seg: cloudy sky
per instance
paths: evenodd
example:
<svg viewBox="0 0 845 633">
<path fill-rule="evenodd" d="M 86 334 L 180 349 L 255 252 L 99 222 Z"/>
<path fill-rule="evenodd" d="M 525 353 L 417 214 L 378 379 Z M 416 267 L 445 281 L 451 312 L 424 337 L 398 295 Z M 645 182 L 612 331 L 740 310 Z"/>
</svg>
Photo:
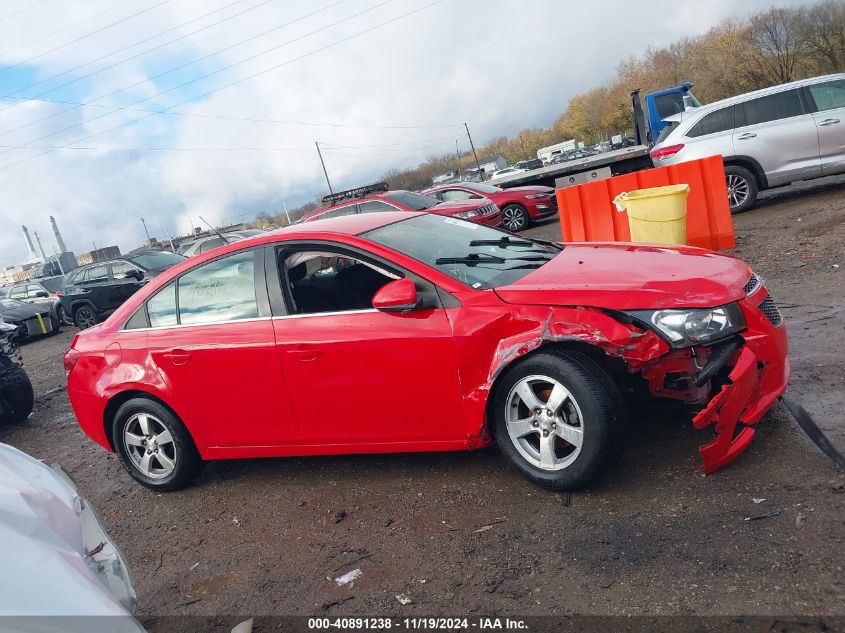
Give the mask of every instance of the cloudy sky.
<svg viewBox="0 0 845 633">
<path fill-rule="evenodd" d="M 773 5 L 772 0 L 661 0 L 652 2 L 536 0 L 313 0 L 1 0 L 0 5 L 0 267 L 28 259 L 20 228 L 23 223 L 40 234 L 48 254 L 54 251 L 48 216 L 55 215 L 68 247 L 78 253 L 114 243 L 127 251 L 144 241 L 143 216 L 151 234 L 161 238 L 185 233 L 202 216 L 213 224 L 253 217 L 260 211 L 301 204 L 326 188 L 313 142 L 320 141 L 334 188 L 353 187 L 393 167 L 413 165 L 430 153 L 468 146 L 460 124 L 468 121 L 476 143 L 530 126 L 546 126 L 562 112 L 570 96 L 606 81 L 624 56 L 704 31 L 726 16 L 742 15 Z"/>
</svg>

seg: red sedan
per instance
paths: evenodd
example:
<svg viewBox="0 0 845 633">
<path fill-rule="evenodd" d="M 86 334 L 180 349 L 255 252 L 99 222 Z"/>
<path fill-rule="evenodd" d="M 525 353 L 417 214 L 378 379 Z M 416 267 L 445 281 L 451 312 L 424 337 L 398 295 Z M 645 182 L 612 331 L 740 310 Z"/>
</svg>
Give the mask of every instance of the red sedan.
<svg viewBox="0 0 845 633">
<path fill-rule="evenodd" d="M 484 183 L 462 182 L 429 188 L 421 193 L 445 201 L 457 202 L 487 198 L 495 202 L 502 212 L 502 228 L 516 232 L 526 228 L 535 221 L 557 214 L 557 201 L 554 188 L 542 186 L 528 186 L 505 189 Z"/>
<path fill-rule="evenodd" d="M 489 199 L 481 197 L 459 201 L 443 201 L 435 197 L 402 190 L 389 190 L 388 183 L 382 182 L 324 196 L 323 203 L 328 205 L 305 214 L 301 221 L 305 222 L 349 215 L 379 212 L 407 211 L 412 212 L 426 211 L 495 227 L 501 224 L 502 218 L 499 207 Z"/>
<path fill-rule="evenodd" d="M 495 442 L 517 470 L 539 485 L 564 491 L 581 487 L 613 462 L 624 442 L 628 398 L 672 401 L 689 405 L 695 428 L 711 427 L 701 453 L 707 473 L 731 461 L 749 444 L 756 424 L 786 387 L 789 374 L 785 325 L 762 281 L 740 260 L 696 248 L 629 244 L 564 244 L 522 239 L 489 227 L 427 213 L 387 212 L 342 217 L 290 227 L 228 245 L 180 263 L 152 280 L 101 324 L 78 333 L 65 357 L 70 400 L 83 432 L 107 450 L 115 452 L 134 479 L 151 488 L 168 491 L 189 483 L 207 460 L 254 457 L 477 449 Z"/>
</svg>

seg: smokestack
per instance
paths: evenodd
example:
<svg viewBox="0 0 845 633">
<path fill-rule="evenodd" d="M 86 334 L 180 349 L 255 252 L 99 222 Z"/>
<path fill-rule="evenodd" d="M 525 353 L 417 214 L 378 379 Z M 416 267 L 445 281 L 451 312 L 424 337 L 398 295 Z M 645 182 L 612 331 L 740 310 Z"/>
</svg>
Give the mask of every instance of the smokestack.
<svg viewBox="0 0 845 633">
<path fill-rule="evenodd" d="M 26 242 L 29 251 L 29 255 L 30 261 L 37 260 L 37 255 L 33 243 L 28 230 L 25 224 L 22 229 Z"/>
<path fill-rule="evenodd" d="M 47 263 L 47 256 L 46 256 L 39 236 L 36 230 L 34 232 L 35 239 L 41 256 L 42 262 Z"/>
<path fill-rule="evenodd" d="M 68 252 L 64 242 L 61 236 L 54 217 L 51 214 L 50 221 L 53 233 L 59 252 L 61 253 Z"/>
</svg>

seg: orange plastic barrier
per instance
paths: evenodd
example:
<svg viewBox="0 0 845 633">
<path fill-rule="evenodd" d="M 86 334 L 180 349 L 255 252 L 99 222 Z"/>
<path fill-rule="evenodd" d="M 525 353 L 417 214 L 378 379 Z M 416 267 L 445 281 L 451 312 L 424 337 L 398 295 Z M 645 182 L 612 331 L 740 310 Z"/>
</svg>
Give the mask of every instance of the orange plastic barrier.
<svg viewBox="0 0 845 633">
<path fill-rule="evenodd" d="M 687 199 L 686 234 L 687 244 L 715 250 L 734 248 L 735 239 L 728 200 L 723 163 L 720 155 L 623 175 L 599 181 L 558 189 L 556 193 L 564 241 L 630 241 L 630 235 L 627 214 L 616 210 L 613 199 L 621 193 L 638 189 L 684 183 L 689 185 L 691 190 Z"/>
</svg>

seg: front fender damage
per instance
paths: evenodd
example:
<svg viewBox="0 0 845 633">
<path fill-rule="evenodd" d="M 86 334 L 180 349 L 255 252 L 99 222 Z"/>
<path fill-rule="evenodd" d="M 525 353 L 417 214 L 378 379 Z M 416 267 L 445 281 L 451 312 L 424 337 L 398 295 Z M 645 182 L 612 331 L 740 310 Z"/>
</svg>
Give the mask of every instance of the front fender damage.
<svg viewBox="0 0 845 633">
<path fill-rule="evenodd" d="M 711 474 L 731 462 L 746 449 L 754 435 L 753 426 L 784 390 L 788 373 L 788 361 L 781 360 L 777 368 L 776 356 L 754 336 L 744 335 L 744 344 L 728 365 L 730 371 L 720 390 L 711 396 L 710 382 L 696 388 L 691 379 L 708 361 L 711 351 L 706 348 L 673 349 L 657 334 L 616 318 L 605 311 L 588 307 L 549 307 L 531 306 L 501 319 L 495 319 L 479 329 L 491 333 L 498 341 L 484 377 L 477 374 L 477 387 L 464 395 L 471 400 L 485 403 L 496 378 L 513 362 L 545 345 L 564 342 L 577 342 L 597 347 L 607 355 L 623 360 L 628 373 L 638 375 L 644 380 L 650 397 L 677 400 L 689 405 L 705 405 L 693 419 L 693 426 L 698 430 L 712 425 L 717 437 L 699 450 L 705 473 Z M 472 434 L 478 444 L 491 442 L 486 427 Z"/>
</svg>

